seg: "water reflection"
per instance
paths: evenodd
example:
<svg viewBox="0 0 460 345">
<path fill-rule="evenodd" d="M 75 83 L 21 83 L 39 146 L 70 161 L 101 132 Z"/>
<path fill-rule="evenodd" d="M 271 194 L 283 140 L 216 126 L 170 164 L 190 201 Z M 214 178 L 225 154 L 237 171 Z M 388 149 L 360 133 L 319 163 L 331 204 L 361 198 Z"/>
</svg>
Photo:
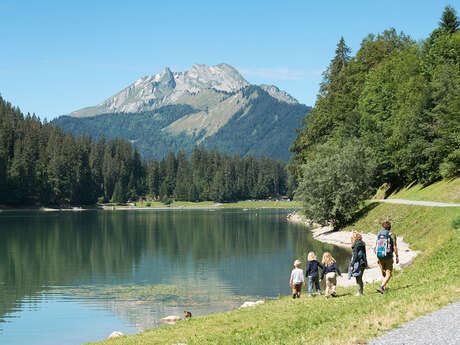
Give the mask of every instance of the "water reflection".
<svg viewBox="0 0 460 345">
<path fill-rule="evenodd" d="M 150 327 L 155 324 L 158 315 L 172 308 L 193 308 L 196 315 L 231 309 L 236 302 L 230 296 L 271 296 L 286 295 L 290 292 L 287 284 L 293 260 L 298 257 L 305 261 L 307 251 L 314 250 L 319 257 L 324 250 L 331 251 L 344 269 L 350 252 L 312 240 L 311 234 L 301 226 L 286 223 L 286 211 L 270 210 L 245 212 L 238 210 L 223 210 L 212 212 L 201 210 L 185 211 L 154 212 L 148 211 L 125 211 L 105 212 L 101 211 L 44 213 L 40 212 L 21 213 L 5 212 L 0 215 L 0 321 L 16 322 L 11 317 L 23 317 L 24 313 L 33 313 L 33 305 L 57 292 L 84 301 L 99 299 L 100 305 L 140 328 Z M 161 305 L 152 300 L 142 306 L 134 302 L 144 298 L 134 290 L 129 295 L 110 296 L 104 288 L 115 286 L 145 286 L 154 288 L 160 284 L 173 287 L 181 287 L 191 293 L 180 292 L 182 300 L 166 299 Z M 82 292 L 83 285 L 88 290 L 94 287 L 95 294 L 89 296 Z M 193 297 L 210 295 L 208 301 Z"/>
</svg>

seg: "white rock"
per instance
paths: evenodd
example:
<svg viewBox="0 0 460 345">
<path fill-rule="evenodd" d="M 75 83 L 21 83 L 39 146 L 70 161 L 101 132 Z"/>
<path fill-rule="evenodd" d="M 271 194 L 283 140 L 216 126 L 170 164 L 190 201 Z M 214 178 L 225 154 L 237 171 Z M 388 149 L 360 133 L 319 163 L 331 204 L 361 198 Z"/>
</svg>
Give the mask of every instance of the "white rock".
<svg viewBox="0 0 460 345">
<path fill-rule="evenodd" d="M 178 316 L 174 316 L 172 315 L 170 316 L 165 317 L 161 319 L 160 320 L 160 321 L 165 322 L 174 322 L 174 323 L 182 319 Z"/>
<path fill-rule="evenodd" d="M 107 338 L 107 339 L 119 337 L 124 335 L 123 333 L 118 331 L 115 331 L 111 333 Z"/>
<path fill-rule="evenodd" d="M 240 308 L 252 307 L 262 304 L 264 304 L 264 301 L 262 300 L 261 300 L 254 302 L 250 301 L 244 302 L 242 306 Z"/>
</svg>

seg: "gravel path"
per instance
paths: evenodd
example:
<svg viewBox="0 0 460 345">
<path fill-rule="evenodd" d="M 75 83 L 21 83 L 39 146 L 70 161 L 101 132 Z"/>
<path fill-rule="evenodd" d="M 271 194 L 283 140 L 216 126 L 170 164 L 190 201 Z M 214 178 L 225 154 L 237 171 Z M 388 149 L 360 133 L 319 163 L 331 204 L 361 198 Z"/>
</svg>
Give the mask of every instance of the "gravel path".
<svg viewBox="0 0 460 345">
<path fill-rule="evenodd" d="M 407 323 L 401 328 L 393 330 L 369 342 L 368 345 L 445 345 L 460 345 L 460 333 L 458 328 L 460 324 L 460 300 L 426 316 L 421 317 Z"/>
<path fill-rule="evenodd" d="M 385 203 L 403 204 L 414 205 L 426 206 L 443 207 L 460 207 L 460 204 L 446 203 L 435 202 L 427 201 L 415 201 L 411 200 L 393 199 L 380 199 L 382 200 L 377 200 L 378 202 Z"/>
</svg>

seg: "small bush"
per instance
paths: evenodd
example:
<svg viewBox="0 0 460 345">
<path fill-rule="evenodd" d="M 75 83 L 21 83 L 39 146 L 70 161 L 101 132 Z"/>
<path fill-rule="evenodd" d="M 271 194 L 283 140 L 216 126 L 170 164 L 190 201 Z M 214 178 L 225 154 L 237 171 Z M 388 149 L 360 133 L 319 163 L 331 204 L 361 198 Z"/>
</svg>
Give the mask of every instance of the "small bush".
<svg viewBox="0 0 460 345">
<path fill-rule="evenodd" d="M 303 176 L 296 191 L 296 198 L 303 203 L 305 213 L 310 220 L 320 224 L 325 225 L 329 223 L 338 228 L 351 220 L 355 212 L 359 209 L 363 202 L 374 194 L 377 189 L 373 186 L 375 179 L 376 163 L 372 153 L 357 141 L 351 141 L 343 146 L 335 146 L 331 144 L 327 144 L 319 148 L 318 158 L 309 160 L 303 167 Z"/>
<path fill-rule="evenodd" d="M 150 202 L 146 202 L 145 206 L 148 207 L 152 206 L 151 205 L 151 203 Z"/>
<path fill-rule="evenodd" d="M 460 229 L 460 216 L 457 217 L 452 220 L 452 221 L 451 225 L 453 229 Z"/>
</svg>

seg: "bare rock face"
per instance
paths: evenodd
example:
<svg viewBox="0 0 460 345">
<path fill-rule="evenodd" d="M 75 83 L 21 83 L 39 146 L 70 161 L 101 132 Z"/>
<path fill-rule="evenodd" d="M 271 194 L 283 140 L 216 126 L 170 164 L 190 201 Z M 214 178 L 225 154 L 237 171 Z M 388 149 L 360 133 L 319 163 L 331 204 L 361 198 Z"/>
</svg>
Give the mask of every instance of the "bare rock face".
<svg viewBox="0 0 460 345">
<path fill-rule="evenodd" d="M 260 87 L 264 90 L 271 96 L 279 100 L 280 101 L 292 104 L 297 104 L 298 102 L 296 99 L 291 96 L 286 92 L 281 90 L 277 87 L 273 85 L 271 85 L 261 84 Z"/>
<path fill-rule="evenodd" d="M 68 114 L 73 117 L 88 117 L 106 113 L 117 113 L 121 112 L 132 113 L 155 109 L 168 104 L 187 104 L 187 97 L 198 94 L 203 91 L 211 89 L 223 92 L 232 92 L 237 91 L 249 85 L 249 84 L 236 69 L 229 65 L 222 63 L 215 66 L 209 66 L 201 64 L 194 64 L 188 71 L 182 72 L 173 72 L 168 68 L 156 75 L 143 77 L 115 95 L 95 106 L 84 108 Z"/>
<path fill-rule="evenodd" d="M 107 338 L 107 339 L 119 337 L 124 335 L 123 333 L 118 331 L 115 331 L 111 333 Z"/>
</svg>

